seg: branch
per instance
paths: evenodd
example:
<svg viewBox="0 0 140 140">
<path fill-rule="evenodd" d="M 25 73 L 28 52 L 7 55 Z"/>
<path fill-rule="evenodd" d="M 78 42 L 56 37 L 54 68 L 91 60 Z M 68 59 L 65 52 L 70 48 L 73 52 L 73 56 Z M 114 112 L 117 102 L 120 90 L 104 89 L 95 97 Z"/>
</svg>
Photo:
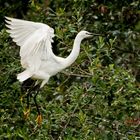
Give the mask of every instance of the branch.
<svg viewBox="0 0 140 140">
<path fill-rule="evenodd" d="M 64 72 L 60 72 L 68 76 L 83 77 L 84 77 L 88 78 L 94 76 L 92 74 L 88 73 L 88 75 L 79 74 L 71 73 L 70 73 L 63 71 Z"/>
</svg>

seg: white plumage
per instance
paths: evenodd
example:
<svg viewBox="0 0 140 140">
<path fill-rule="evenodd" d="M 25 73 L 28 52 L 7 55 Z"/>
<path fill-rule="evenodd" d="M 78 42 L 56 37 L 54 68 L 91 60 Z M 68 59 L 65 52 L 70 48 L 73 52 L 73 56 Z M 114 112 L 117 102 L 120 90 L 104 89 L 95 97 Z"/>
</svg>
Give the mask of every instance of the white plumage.
<svg viewBox="0 0 140 140">
<path fill-rule="evenodd" d="M 52 45 L 54 34 L 54 29 L 45 24 L 36 22 L 21 20 L 13 18 L 6 17 L 7 26 L 9 29 L 7 31 L 13 39 L 14 43 L 15 41 L 18 46 L 20 46 L 20 50 L 21 64 L 24 69 L 25 67 L 25 71 L 24 71 L 19 74 L 18 74 L 17 78 L 21 83 L 29 78 L 41 79 L 42 81 L 41 87 L 43 87 L 48 81 L 50 77 L 61 71 L 72 64 L 75 61 L 79 54 L 81 41 L 85 38 L 90 37 L 91 35 L 92 34 L 86 31 L 80 31 L 77 35 L 74 41 L 74 43 L 72 51 L 68 57 L 66 58 L 62 58 L 55 55 L 52 50 Z"/>
</svg>

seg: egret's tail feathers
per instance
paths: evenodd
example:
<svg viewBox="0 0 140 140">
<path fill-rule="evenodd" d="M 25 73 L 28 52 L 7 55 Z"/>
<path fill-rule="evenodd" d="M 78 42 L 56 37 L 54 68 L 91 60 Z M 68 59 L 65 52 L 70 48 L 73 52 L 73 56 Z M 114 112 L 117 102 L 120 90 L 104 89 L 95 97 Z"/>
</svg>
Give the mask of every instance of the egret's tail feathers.
<svg viewBox="0 0 140 140">
<path fill-rule="evenodd" d="M 25 81 L 26 80 L 32 76 L 31 72 L 30 72 L 26 70 L 21 73 L 17 75 L 17 79 L 21 82 Z"/>
</svg>

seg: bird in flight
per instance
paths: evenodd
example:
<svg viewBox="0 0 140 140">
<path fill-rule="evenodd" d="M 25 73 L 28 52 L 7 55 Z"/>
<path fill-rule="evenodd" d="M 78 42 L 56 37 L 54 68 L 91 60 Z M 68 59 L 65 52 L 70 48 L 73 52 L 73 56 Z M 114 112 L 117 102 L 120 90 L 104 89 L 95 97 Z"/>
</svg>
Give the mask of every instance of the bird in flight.
<svg viewBox="0 0 140 140">
<path fill-rule="evenodd" d="M 40 86 L 41 89 L 47 82 L 48 82 L 50 77 L 55 75 L 59 72 L 68 67 L 75 61 L 79 54 L 81 41 L 86 38 L 92 37 L 93 34 L 89 32 L 85 31 L 80 31 L 76 36 L 73 44 L 73 48 L 71 52 L 68 57 L 64 58 L 55 55 L 52 50 L 52 45 L 54 34 L 54 29 L 47 25 L 42 23 L 29 21 L 18 19 L 8 17 L 4 17 L 6 18 L 6 25 L 9 29 L 7 31 L 10 35 L 14 42 L 19 46 L 20 46 L 20 61 L 22 66 L 25 70 L 17 75 L 17 79 L 21 82 L 23 82 L 30 78 L 36 79 L 36 85 L 39 84 L 39 80 L 43 81 L 42 82 Z M 42 117 L 40 112 L 36 101 L 36 97 L 37 93 L 36 94 L 34 100 L 38 113 L 37 121 L 39 125 L 42 121 Z M 29 97 L 29 92 L 28 95 Z"/>
</svg>

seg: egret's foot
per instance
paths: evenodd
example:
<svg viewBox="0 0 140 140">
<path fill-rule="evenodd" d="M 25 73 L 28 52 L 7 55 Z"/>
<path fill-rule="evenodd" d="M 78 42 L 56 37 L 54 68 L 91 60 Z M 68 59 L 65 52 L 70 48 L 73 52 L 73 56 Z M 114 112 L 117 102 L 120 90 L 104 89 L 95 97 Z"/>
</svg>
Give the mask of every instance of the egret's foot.
<svg viewBox="0 0 140 140">
<path fill-rule="evenodd" d="M 38 125 L 41 125 L 43 118 L 42 120 L 42 115 L 40 115 L 42 114 L 38 115 L 36 121 Z"/>
<path fill-rule="evenodd" d="M 28 108 L 27 110 L 23 112 L 24 114 L 25 119 L 27 119 L 30 113 L 30 109 Z"/>
</svg>

